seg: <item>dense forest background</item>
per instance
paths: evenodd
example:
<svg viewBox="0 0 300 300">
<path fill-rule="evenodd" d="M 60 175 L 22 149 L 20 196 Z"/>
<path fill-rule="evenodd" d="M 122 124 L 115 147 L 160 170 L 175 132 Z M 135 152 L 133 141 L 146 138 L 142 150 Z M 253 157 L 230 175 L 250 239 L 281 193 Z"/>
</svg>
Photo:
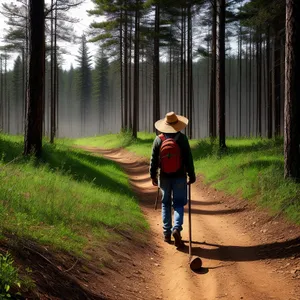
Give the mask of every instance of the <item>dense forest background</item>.
<svg viewBox="0 0 300 300">
<path fill-rule="evenodd" d="M 217 122 L 216 111 L 216 59 L 218 16 L 217 1 L 193 1 L 181 3 L 175 6 L 167 1 L 102 1 L 94 1 L 96 9 L 88 13 L 104 16 L 106 21 L 92 24 L 90 32 L 78 39 L 81 45 L 76 57 L 78 67 L 67 70 L 62 69 L 61 54 L 66 50 L 57 46 L 57 39 L 71 42 L 70 35 L 73 20 L 68 13 L 72 6 L 80 3 L 76 1 L 54 1 L 45 7 L 46 21 L 46 70 L 43 133 L 47 136 L 72 137 L 96 135 L 111 132 L 119 132 L 121 128 L 132 129 L 135 124 L 138 131 L 153 131 L 153 123 L 167 112 L 172 110 L 179 114 L 186 115 L 191 121 L 191 137 L 198 138 L 216 135 Z M 226 80 L 225 105 L 226 135 L 235 137 L 244 136 L 262 136 L 271 137 L 283 135 L 284 99 L 284 79 L 285 1 L 273 0 L 274 1 L 253 0 L 251 1 L 227 1 L 226 10 L 226 34 L 225 38 L 226 52 L 225 76 Z M 0 95 L 1 115 L 0 130 L 7 133 L 24 134 L 25 101 L 27 73 L 28 34 L 27 1 L 20 1 L 20 5 L 2 4 L 1 11 L 7 18 L 9 29 L 5 34 L 7 45 L 2 47 L 0 65 Z M 17 51 L 21 53 L 14 62 L 13 70 L 7 70 L 7 63 L 11 53 Z M 100 46 L 96 57 L 91 57 L 88 50 L 90 41 Z M 157 54 L 160 60 L 157 65 Z"/>
</svg>

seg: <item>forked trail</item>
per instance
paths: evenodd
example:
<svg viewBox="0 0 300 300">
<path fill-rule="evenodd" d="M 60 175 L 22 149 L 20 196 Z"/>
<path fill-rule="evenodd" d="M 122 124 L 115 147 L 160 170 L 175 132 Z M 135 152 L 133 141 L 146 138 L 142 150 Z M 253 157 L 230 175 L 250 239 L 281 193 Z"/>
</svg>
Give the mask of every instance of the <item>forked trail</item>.
<svg viewBox="0 0 300 300">
<path fill-rule="evenodd" d="M 264 212 L 257 210 L 245 201 L 232 199 L 212 190 L 202 186 L 199 179 L 192 187 L 192 227 L 193 255 L 199 256 L 203 261 L 203 270 L 196 274 L 189 269 L 188 242 L 188 219 L 186 213 L 184 229 L 182 234 L 187 246 L 183 251 L 179 251 L 172 245 L 167 244 L 162 241 L 161 219 L 161 209 L 154 211 L 154 205 L 157 189 L 151 185 L 148 172 L 148 164 L 125 150 L 101 150 L 94 148 L 84 148 L 92 152 L 100 154 L 107 158 L 118 162 L 129 176 L 132 186 L 140 200 L 142 209 L 150 225 L 154 241 L 160 254 L 160 261 L 156 264 L 148 264 L 155 275 L 153 279 L 157 288 L 154 294 L 149 291 L 149 300 L 155 293 L 155 299 L 183 300 L 187 299 L 198 300 L 226 299 L 267 300 L 271 299 L 294 300 L 300 300 L 300 228 L 286 223 L 278 217 L 271 218 Z"/>
</svg>

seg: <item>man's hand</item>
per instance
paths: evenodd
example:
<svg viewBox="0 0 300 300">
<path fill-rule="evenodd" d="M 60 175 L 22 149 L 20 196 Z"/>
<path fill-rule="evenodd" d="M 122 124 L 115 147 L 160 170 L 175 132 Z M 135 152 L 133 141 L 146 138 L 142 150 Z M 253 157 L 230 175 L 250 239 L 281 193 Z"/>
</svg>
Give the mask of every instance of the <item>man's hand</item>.
<svg viewBox="0 0 300 300">
<path fill-rule="evenodd" d="M 191 176 L 190 178 L 189 176 L 189 181 L 186 183 L 189 185 L 193 184 L 196 180 L 196 177 L 195 176 Z"/>
<path fill-rule="evenodd" d="M 156 178 L 152 178 L 152 182 L 153 186 L 158 186 L 158 179 Z"/>
</svg>

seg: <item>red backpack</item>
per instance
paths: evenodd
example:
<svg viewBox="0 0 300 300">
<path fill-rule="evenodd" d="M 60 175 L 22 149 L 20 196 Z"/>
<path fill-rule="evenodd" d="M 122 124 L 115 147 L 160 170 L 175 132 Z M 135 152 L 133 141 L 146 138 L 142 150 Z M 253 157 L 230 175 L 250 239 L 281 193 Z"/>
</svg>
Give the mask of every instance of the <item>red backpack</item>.
<svg viewBox="0 0 300 300">
<path fill-rule="evenodd" d="M 173 138 L 167 138 L 162 134 L 160 134 L 159 137 L 162 141 L 162 143 L 160 149 L 160 167 L 162 172 L 165 173 L 174 173 L 178 171 L 181 167 L 182 166 L 181 155 L 181 151 L 179 146 L 177 142 L 178 139 L 180 134 L 178 134 Z"/>
</svg>

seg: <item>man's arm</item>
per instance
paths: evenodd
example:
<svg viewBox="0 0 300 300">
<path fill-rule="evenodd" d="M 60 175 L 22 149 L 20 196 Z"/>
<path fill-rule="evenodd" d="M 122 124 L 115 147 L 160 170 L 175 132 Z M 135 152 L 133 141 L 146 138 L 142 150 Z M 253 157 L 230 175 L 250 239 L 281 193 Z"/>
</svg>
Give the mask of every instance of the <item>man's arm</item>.
<svg viewBox="0 0 300 300">
<path fill-rule="evenodd" d="M 161 143 L 161 139 L 157 136 L 154 141 L 153 144 L 152 149 L 152 153 L 150 163 L 150 169 L 149 169 L 151 180 L 152 178 L 153 185 L 156 181 L 157 184 L 157 174 L 159 166 L 159 151 Z"/>
</svg>

